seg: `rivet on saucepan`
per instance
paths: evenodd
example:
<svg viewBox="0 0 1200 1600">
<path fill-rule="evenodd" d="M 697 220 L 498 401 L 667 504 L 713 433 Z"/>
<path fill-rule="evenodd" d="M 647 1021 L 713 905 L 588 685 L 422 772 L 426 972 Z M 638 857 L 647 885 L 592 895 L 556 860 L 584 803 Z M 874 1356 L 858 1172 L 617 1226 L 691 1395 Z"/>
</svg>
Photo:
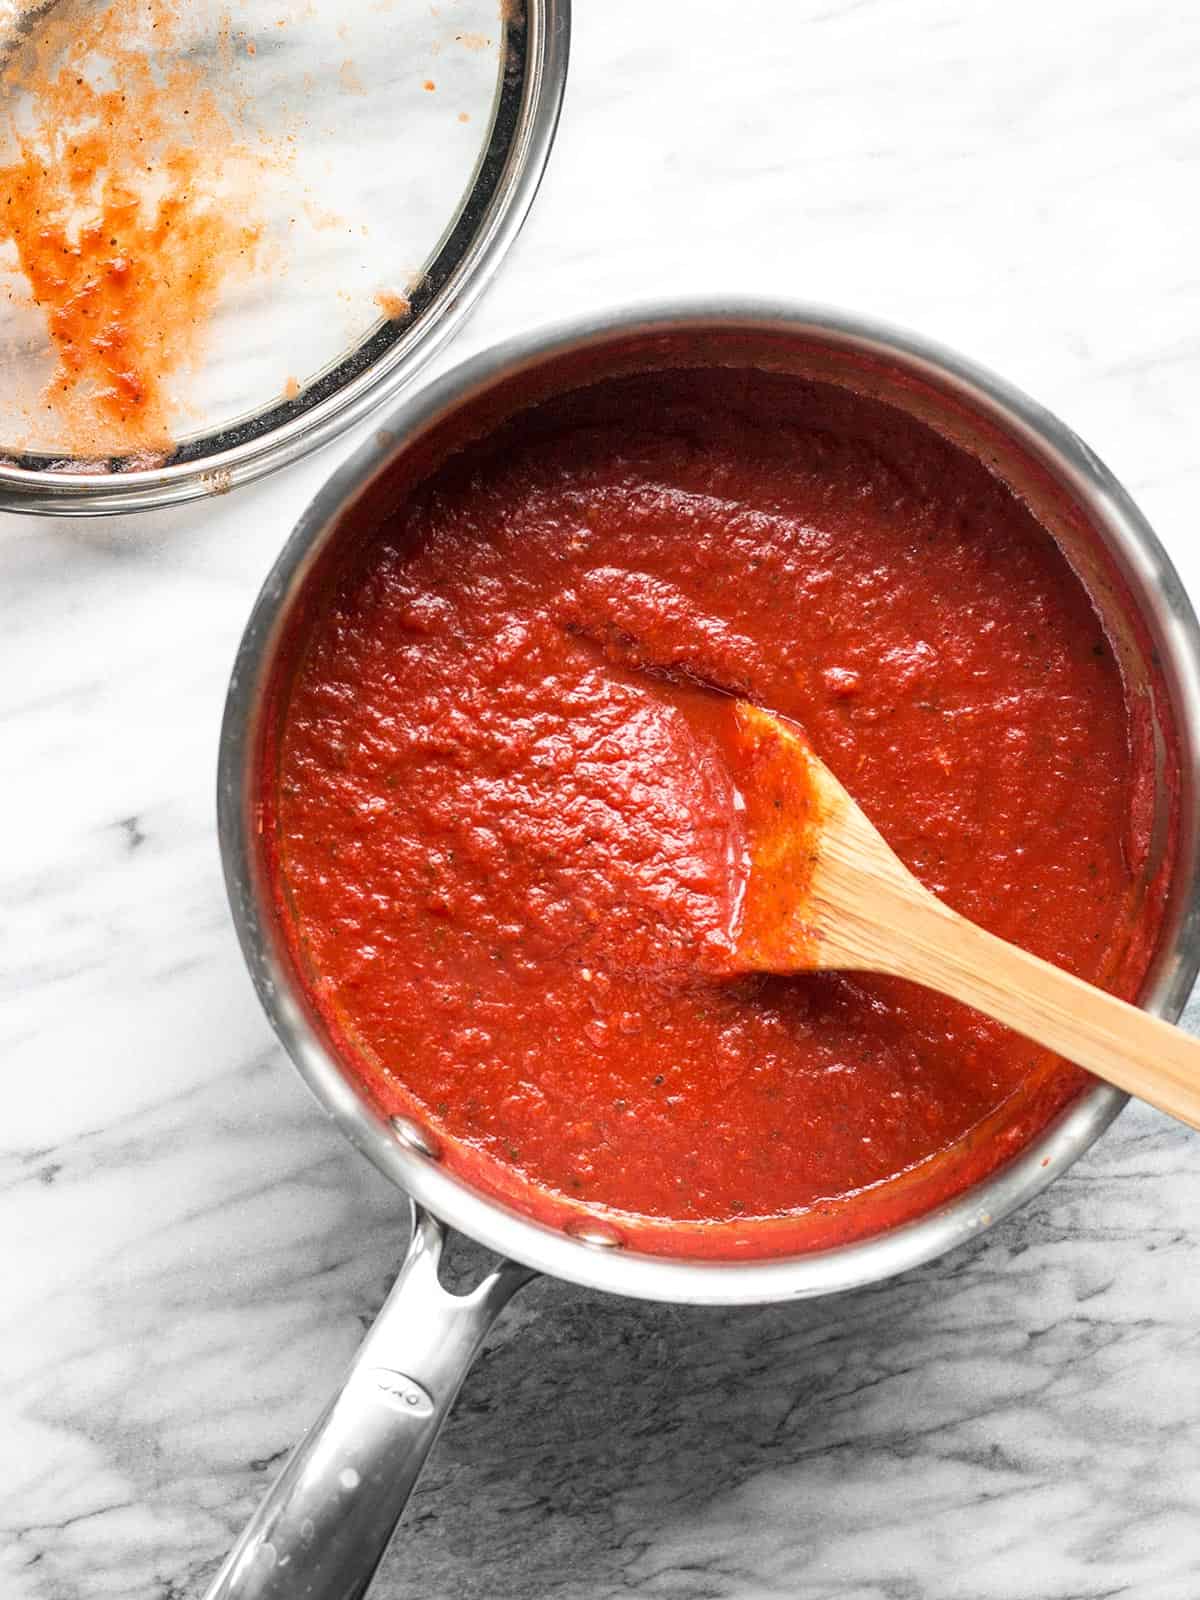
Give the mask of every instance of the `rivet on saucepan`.
<svg viewBox="0 0 1200 1600">
<path fill-rule="evenodd" d="M 579 1242 L 594 1248 L 603 1249 L 623 1248 L 625 1242 L 622 1236 L 616 1229 L 605 1223 L 588 1219 L 569 1222 L 564 1225 L 564 1232 Z"/>
<path fill-rule="evenodd" d="M 438 1160 L 441 1156 L 441 1145 L 432 1133 L 407 1117 L 397 1115 L 390 1118 L 391 1125 L 398 1138 L 411 1149 L 433 1160 Z"/>
</svg>

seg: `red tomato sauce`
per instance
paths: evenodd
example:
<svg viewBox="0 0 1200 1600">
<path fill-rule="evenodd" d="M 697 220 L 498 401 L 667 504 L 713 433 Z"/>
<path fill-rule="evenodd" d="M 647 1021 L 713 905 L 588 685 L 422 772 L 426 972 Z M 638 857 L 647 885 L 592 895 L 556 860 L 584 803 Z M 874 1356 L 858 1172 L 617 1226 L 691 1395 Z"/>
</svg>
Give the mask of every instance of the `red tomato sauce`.
<svg viewBox="0 0 1200 1600">
<path fill-rule="evenodd" d="M 862 1237 L 941 1202 L 1018 1150 L 1089 1080 L 971 1010 L 899 981 L 857 974 L 722 977 L 736 923 L 744 844 L 736 786 L 704 719 L 708 684 L 792 717 L 909 867 L 955 909 L 1050 960 L 1128 996 L 1136 993 L 1156 931 L 1136 796 L 1146 782 L 1117 663 L 1087 594 L 1048 532 L 981 463 L 898 410 L 832 386 L 715 370 L 613 381 L 545 405 L 441 467 L 344 564 L 313 619 L 282 717 L 274 809 L 281 902 L 316 1004 L 379 1106 L 419 1117 L 442 1137 L 450 1170 L 544 1221 L 604 1209 L 640 1249 L 729 1257 L 799 1251 Z"/>
</svg>

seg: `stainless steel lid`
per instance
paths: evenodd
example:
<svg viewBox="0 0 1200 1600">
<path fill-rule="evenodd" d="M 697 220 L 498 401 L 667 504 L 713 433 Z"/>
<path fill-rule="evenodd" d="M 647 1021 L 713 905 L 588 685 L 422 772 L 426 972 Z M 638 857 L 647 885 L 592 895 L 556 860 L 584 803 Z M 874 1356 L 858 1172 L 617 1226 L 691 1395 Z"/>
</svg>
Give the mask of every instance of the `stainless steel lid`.
<svg viewBox="0 0 1200 1600">
<path fill-rule="evenodd" d="M 55 402 L 64 382 L 64 345 L 49 334 L 54 305 L 37 294 L 34 267 L 0 228 L 0 355 L 8 380 L 0 397 L 0 509 L 84 515 L 143 509 L 219 492 L 264 475 L 329 441 L 404 386 L 461 322 L 492 275 L 527 214 L 554 137 L 567 68 L 570 0 L 317 0 L 306 6 L 247 0 L 233 13 L 205 0 L 138 7 L 137 26 L 160 25 L 144 38 L 146 119 L 159 138 L 142 204 L 152 212 L 170 179 L 162 127 L 190 130 L 197 102 L 177 86 L 196 86 L 229 153 L 209 151 L 185 198 L 207 216 L 239 207 L 254 223 L 257 260 L 221 281 L 190 365 L 169 374 L 170 437 L 148 449 L 95 421 L 82 438 Z M 86 98 L 66 102 L 66 115 L 85 127 L 104 121 L 99 96 L 131 70 L 131 0 L 63 0 L 17 8 L 17 30 L 0 43 L 0 169 L 33 152 L 35 170 L 54 174 L 71 153 L 63 137 L 65 70 Z M 88 174 L 83 220 L 113 170 L 129 159 L 128 149 L 102 148 L 100 175 Z M 116 61 L 106 60 L 106 25 L 117 30 Z M 72 249 L 80 221 L 63 223 L 63 241 Z M 79 210 L 79 184 L 56 192 Z"/>
</svg>

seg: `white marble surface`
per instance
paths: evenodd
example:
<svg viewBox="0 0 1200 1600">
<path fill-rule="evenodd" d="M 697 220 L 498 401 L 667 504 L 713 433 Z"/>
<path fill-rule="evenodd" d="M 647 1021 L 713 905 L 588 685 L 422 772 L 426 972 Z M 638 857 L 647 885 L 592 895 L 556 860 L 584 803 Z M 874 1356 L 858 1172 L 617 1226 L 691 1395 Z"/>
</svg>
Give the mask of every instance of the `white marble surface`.
<svg viewBox="0 0 1200 1600">
<path fill-rule="evenodd" d="M 403 1201 L 324 1124 L 274 1043 L 245 979 L 225 907 L 214 840 L 213 760 L 226 674 L 250 601 L 289 524 L 346 445 L 266 485 L 170 516 L 89 524 L 0 518 L 4 1116 L 0 1142 L 0 1593 L 8 1600 L 179 1600 L 196 1594 L 286 1448 L 317 1409 L 379 1302 L 404 1243 Z M 607 1600 L 835 1600 L 1193 1600 L 1200 1591 L 1200 1166 L 1193 1135 L 1137 1109 L 1053 1190 L 973 1247 L 889 1285 L 821 1304 L 723 1313 L 644 1307 L 542 1283 L 515 1304 L 468 1383 L 376 1590 L 380 1600 Z M 1071 421 L 1123 478 L 1199 592 L 1195 507 L 1200 496 L 1200 112 L 1200 9 L 1134 0 L 743 0 L 582 0 L 562 136 L 538 206 L 500 281 L 456 346 L 461 354 L 541 316 L 685 287 L 773 291 L 864 309 L 932 334 L 999 369 Z"/>
</svg>

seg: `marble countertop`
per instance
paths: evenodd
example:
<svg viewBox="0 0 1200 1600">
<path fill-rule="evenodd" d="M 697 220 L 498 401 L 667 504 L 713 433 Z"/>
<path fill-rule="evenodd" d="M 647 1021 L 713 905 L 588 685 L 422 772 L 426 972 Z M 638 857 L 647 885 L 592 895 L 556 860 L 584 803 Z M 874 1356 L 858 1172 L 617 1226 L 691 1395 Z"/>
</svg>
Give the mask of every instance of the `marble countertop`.
<svg viewBox="0 0 1200 1600">
<path fill-rule="evenodd" d="M 197 1595 L 288 1447 L 320 1407 L 381 1300 L 405 1245 L 405 1202 L 323 1121 L 274 1041 L 246 980 L 225 905 L 214 838 L 214 754 L 228 669 L 251 599 L 294 518 L 350 441 L 260 487 L 169 514 L 89 523 L 0 518 L 4 837 L 2 864 L 5 1106 L 0 1144 L 0 1590 L 7 1600 L 178 1600 Z M 645 1306 L 540 1282 L 514 1302 L 468 1382 L 377 1584 L 377 1600 L 702 1600 L 1113 1600 L 1194 1600 L 1200 1589 L 1200 1159 L 1193 1134 L 1135 1108 L 1057 1186 L 978 1243 L 884 1286 L 823 1302 L 728 1312 Z M 563 128 L 541 197 L 512 258 L 446 361 L 539 318 L 639 295 L 732 288 L 831 302 L 911 326 L 997 369 L 1070 421 L 1122 478 L 1200 593 L 1200 207 L 1200 8 L 1125 0 L 778 0 L 581 0 Z"/>
</svg>

